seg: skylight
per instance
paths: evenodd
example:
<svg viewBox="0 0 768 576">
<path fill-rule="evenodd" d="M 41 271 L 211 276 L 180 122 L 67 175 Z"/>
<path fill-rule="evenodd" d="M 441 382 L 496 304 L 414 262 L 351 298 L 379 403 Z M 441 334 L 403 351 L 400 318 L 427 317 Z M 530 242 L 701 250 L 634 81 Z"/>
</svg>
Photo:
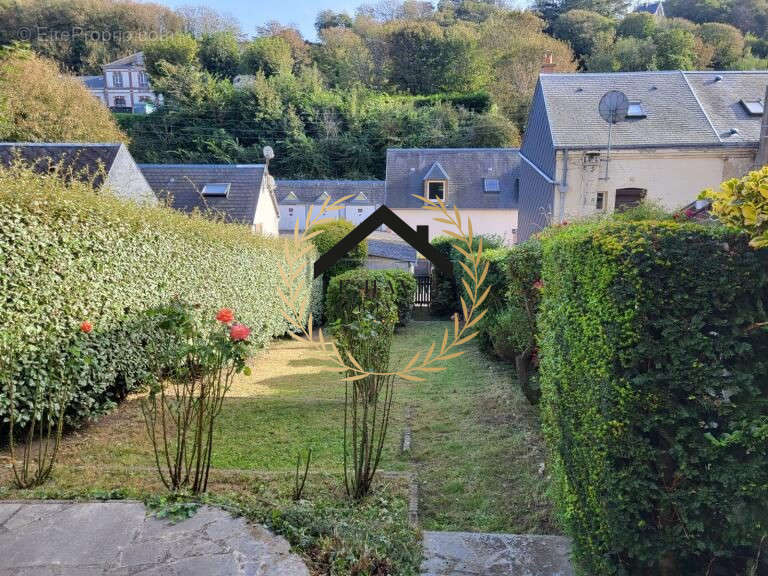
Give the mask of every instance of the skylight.
<svg viewBox="0 0 768 576">
<path fill-rule="evenodd" d="M 750 116 L 762 116 L 764 109 L 763 103 L 758 100 L 746 100 L 742 99 L 741 104 Z"/>
<path fill-rule="evenodd" d="M 647 116 L 645 109 L 640 101 L 630 101 L 628 107 L 626 118 L 646 118 Z"/>
<path fill-rule="evenodd" d="M 204 186 L 202 192 L 203 196 L 211 196 L 226 197 L 228 194 L 231 184 L 232 183 L 209 183 Z"/>
<path fill-rule="evenodd" d="M 489 178 L 484 178 L 484 193 L 500 193 L 500 184 L 499 179 Z"/>
</svg>

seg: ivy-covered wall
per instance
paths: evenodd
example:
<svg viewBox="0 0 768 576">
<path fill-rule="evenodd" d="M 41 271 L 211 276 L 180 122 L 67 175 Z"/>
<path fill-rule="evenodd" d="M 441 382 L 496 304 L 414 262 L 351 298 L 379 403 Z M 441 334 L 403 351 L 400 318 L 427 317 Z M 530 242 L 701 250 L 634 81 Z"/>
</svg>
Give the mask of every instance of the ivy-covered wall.
<svg viewBox="0 0 768 576">
<path fill-rule="evenodd" d="M 746 574 L 755 563 L 762 538 L 763 556 L 768 528 L 768 329 L 756 325 L 768 319 L 768 252 L 749 248 L 747 238 L 723 228 L 690 223 L 605 221 L 560 228 L 543 239 L 543 299 L 538 320 L 543 423 L 551 455 L 554 492 L 566 529 L 574 540 L 576 558 L 585 574 Z"/>
<path fill-rule="evenodd" d="M 65 361 L 69 344 L 84 320 L 94 325 L 86 340 L 92 361 L 77 383 L 68 421 L 73 425 L 100 414 L 141 381 L 149 361 L 145 352 L 153 334 L 144 311 L 178 296 L 198 306 L 199 314 L 212 318 L 221 306 L 234 309 L 236 320 L 251 327 L 254 340 L 261 344 L 289 329 L 281 313 L 279 262 L 284 261 L 284 240 L 254 236 L 246 227 L 209 221 L 200 216 L 187 216 L 162 207 L 145 207 L 93 192 L 88 185 L 77 182 L 66 184 L 54 175 L 42 177 L 19 167 L 0 171 L 0 331 L 3 335 L 6 370 L 16 382 L 17 410 L 22 420 L 28 419 L 31 394 L 37 383 L 50 387 L 59 385 L 50 367 Z M 4 390 L 0 391 L 0 419 L 7 418 L 8 398 Z M 309 291 L 313 254 L 305 257 Z"/>
</svg>

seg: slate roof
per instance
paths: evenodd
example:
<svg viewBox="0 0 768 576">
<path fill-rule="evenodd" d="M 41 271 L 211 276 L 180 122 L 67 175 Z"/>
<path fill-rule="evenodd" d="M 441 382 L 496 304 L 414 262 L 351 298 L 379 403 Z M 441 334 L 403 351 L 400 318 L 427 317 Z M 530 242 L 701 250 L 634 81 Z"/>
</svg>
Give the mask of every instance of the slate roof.
<svg viewBox="0 0 768 576">
<path fill-rule="evenodd" d="M 0 142 L 0 161 L 7 166 L 17 158 L 31 165 L 41 172 L 48 173 L 51 166 L 59 165 L 64 174 L 70 174 L 80 180 L 87 181 L 93 181 L 94 186 L 98 188 L 104 183 L 105 177 L 111 169 L 121 147 L 122 143 L 34 143 Z"/>
<path fill-rule="evenodd" d="M 400 261 L 411 262 L 416 262 L 417 258 L 417 253 L 415 249 L 408 244 L 401 241 L 392 241 L 380 239 L 369 238 L 367 239 L 368 249 L 368 255 L 374 257 L 386 258 Z"/>
<path fill-rule="evenodd" d="M 517 209 L 516 182 L 519 176 L 520 161 L 519 150 L 514 148 L 451 148 L 434 149 L 388 149 L 386 164 L 386 205 L 394 209 L 423 207 L 423 203 L 412 195 L 424 195 L 424 180 L 437 164 L 447 177 L 446 196 L 447 204 L 469 209 Z M 484 193 L 484 178 L 499 178 L 501 193 Z"/>
<path fill-rule="evenodd" d="M 640 101 L 647 112 L 647 118 L 629 119 L 613 126 L 612 146 L 616 148 L 661 147 L 699 147 L 730 145 L 743 146 L 756 146 L 759 133 L 760 117 L 748 117 L 738 102 L 743 98 L 763 98 L 768 80 L 768 71 L 748 72 L 697 72 L 665 71 L 660 72 L 553 74 L 540 76 L 543 99 L 555 148 L 583 148 L 606 147 L 608 139 L 608 125 L 598 114 L 598 105 L 601 98 L 608 90 L 622 90 L 630 101 Z M 736 138 L 721 136 L 732 128 L 739 128 L 740 136 Z M 719 82 L 713 82 L 717 76 L 724 78 Z M 526 132 L 526 137 L 537 137 Z"/>
<path fill-rule="evenodd" d="M 99 76 L 83 76 L 79 78 L 84 83 L 87 88 L 92 90 L 97 89 L 101 89 L 105 88 L 105 80 L 103 75 Z"/>
<path fill-rule="evenodd" d="M 635 8 L 634 12 L 638 13 L 643 12 L 652 14 L 656 14 L 661 3 L 662 2 L 652 2 L 648 3 L 642 4 Z"/>
<path fill-rule="evenodd" d="M 323 200 L 319 198 L 325 193 L 329 194 L 332 202 L 351 194 L 364 194 L 368 201 L 360 201 L 367 204 L 380 205 L 384 200 L 384 181 L 370 180 L 289 180 L 275 179 L 278 204 L 310 204 L 314 203 L 322 204 Z M 352 198 L 347 203 L 354 203 L 356 199 Z M 296 200 L 288 197 L 292 192 Z"/>
<path fill-rule="evenodd" d="M 253 223 L 265 166 L 261 164 L 240 165 L 228 164 L 139 164 L 139 167 L 157 196 L 162 199 L 172 196 L 171 206 L 175 209 L 187 212 L 198 210 L 212 209 L 224 215 L 227 221 L 243 223 L 249 225 Z M 227 197 L 201 196 L 204 185 L 213 183 L 231 183 Z"/>
</svg>

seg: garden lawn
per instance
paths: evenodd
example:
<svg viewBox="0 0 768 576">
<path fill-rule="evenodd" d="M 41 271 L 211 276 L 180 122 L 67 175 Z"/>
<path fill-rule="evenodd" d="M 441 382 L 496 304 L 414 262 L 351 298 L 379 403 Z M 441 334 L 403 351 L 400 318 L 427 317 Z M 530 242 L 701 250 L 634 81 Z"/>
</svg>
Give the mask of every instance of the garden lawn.
<svg viewBox="0 0 768 576">
<path fill-rule="evenodd" d="M 415 383 L 398 381 L 392 420 L 381 470 L 418 473 L 420 520 L 423 529 L 556 533 L 546 496 L 547 472 L 543 469 L 544 453 L 535 409 L 529 406 L 512 379 L 510 367 L 487 358 L 472 341 L 463 356 L 447 362 L 445 371 L 429 375 L 428 381 Z M 312 498 L 312 483 L 327 484 L 332 477 L 340 484 L 344 386 L 325 360 L 292 340 L 279 340 L 254 360 L 251 376 L 238 376 L 226 401 L 216 431 L 213 462 L 216 478 L 249 478 L 282 493 L 289 492 L 298 453 L 313 448 L 310 472 L 319 478 L 309 482 L 307 497 Z M 130 494 L 151 492 L 159 487 L 154 478 L 152 450 L 145 433 L 140 396 L 131 396 L 113 413 L 84 429 L 66 435 L 54 478 L 44 487 L 51 492 L 74 493 L 87 489 L 103 492 L 126 490 Z M 426 351 L 432 340 L 440 341 L 447 322 L 414 322 L 394 336 L 392 367 L 401 366 L 418 350 Z M 400 454 L 406 407 L 411 406 L 412 453 Z"/>
</svg>

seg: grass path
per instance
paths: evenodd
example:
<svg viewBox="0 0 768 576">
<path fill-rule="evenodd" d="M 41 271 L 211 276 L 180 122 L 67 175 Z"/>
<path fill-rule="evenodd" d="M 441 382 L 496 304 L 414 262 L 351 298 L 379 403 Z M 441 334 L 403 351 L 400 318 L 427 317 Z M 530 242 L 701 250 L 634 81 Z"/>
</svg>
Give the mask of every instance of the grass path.
<svg viewBox="0 0 768 576">
<path fill-rule="evenodd" d="M 444 372 L 435 373 L 424 383 L 398 382 L 389 435 L 381 468 L 387 471 L 417 471 L 420 485 L 420 520 L 424 529 L 549 533 L 557 533 L 545 495 L 547 475 L 538 472 L 545 459 L 536 414 L 515 386 L 509 367 L 485 357 L 472 342 L 463 356 L 448 362 Z M 288 490 L 297 452 L 313 448 L 312 471 L 326 478 L 340 475 L 342 458 L 341 441 L 344 388 L 326 361 L 291 340 L 280 340 L 254 360 L 252 375 L 238 377 L 224 406 L 217 430 L 213 466 L 220 471 L 236 469 L 276 474 Z M 62 487 L 152 484 L 153 456 L 146 435 L 138 397 L 131 397 L 112 413 L 90 427 L 66 436 L 54 482 Z M 397 334 L 393 346 L 393 367 L 406 362 L 416 350 L 426 350 L 431 340 L 440 340 L 446 322 L 414 322 Z M 412 449 L 409 455 L 399 454 L 406 405 L 412 409 Z"/>
</svg>

